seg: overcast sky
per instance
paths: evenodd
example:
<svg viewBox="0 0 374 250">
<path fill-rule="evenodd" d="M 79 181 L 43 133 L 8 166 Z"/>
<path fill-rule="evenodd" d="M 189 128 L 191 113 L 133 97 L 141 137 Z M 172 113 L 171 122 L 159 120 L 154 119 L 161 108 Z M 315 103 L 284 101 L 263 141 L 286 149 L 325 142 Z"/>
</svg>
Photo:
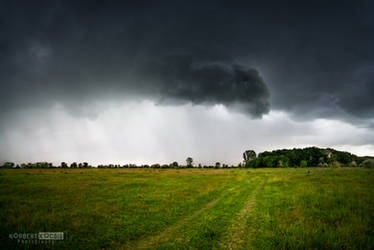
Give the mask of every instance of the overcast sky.
<svg viewBox="0 0 374 250">
<path fill-rule="evenodd" d="M 274 149 L 311 146 L 332 147 L 362 155 L 374 155 L 374 5 L 372 1 L 247 1 L 243 3 L 231 1 L 65 1 L 50 0 L 46 1 L 0 1 L 0 161 L 30 162 L 39 161 L 61 162 L 86 161 L 93 164 L 106 163 L 184 163 L 187 156 L 193 157 L 194 161 L 206 164 L 218 161 L 234 165 L 240 162 L 244 150 L 253 149 L 257 152 Z"/>
</svg>

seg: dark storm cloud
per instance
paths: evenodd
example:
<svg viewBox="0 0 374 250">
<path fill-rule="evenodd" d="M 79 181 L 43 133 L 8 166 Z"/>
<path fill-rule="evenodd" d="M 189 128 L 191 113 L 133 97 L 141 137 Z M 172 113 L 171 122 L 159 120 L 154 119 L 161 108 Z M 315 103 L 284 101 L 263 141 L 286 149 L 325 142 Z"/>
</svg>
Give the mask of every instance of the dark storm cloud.
<svg viewBox="0 0 374 250">
<path fill-rule="evenodd" d="M 339 118 L 354 122 L 360 121 L 374 117 L 373 63 L 374 59 L 374 30 L 372 14 L 374 7 L 369 1 L 333 1 L 325 2 L 313 1 L 308 3 L 302 2 L 279 6 L 268 11 L 274 15 L 270 22 L 265 21 L 265 32 L 259 31 L 258 38 L 249 47 L 255 48 L 247 56 L 249 62 L 254 62 L 262 72 L 272 91 L 272 106 L 277 109 L 282 109 L 292 113 L 299 119 L 312 118 Z"/>
<path fill-rule="evenodd" d="M 23 5 L 3 4 L 3 24 L 4 30 L 1 41 L 3 45 L 2 70 L 2 92 L 1 105 L 4 112 L 10 112 L 14 109 L 48 104 L 58 102 L 72 108 L 74 112 L 79 112 L 81 106 L 99 99 L 129 98 L 137 96 L 156 99 L 160 103 L 169 103 L 173 101 L 184 101 L 200 104 L 211 104 L 220 103 L 240 110 L 256 118 L 269 111 L 269 95 L 267 87 L 255 69 L 248 69 L 232 63 L 225 51 L 220 51 L 189 44 L 194 39 L 192 35 L 178 33 L 179 29 L 187 28 L 190 24 L 184 24 L 186 17 L 179 17 L 169 9 L 159 6 L 154 9 L 149 6 L 130 5 L 120 6 L 108 4 L 108 6 L 92 3 L 88 5 L 62 2 L 57 2 L 34 6 L 30 3 Z M 179 19 L 177 23 L 166 27 L 175 19 Z M 161 20 L 153 21 L 160 16 Z"/>
<path fill-rule="evenodd" d="M 179 100 L 197 103 L 220 103 L 230 106 L 240 106 L 242 111 L 255 116 L 260 116 L 269 110 L 268 90 L 258 71 L 270 87 L 272 108 L 290 111 L 298 117 L 314 118 L 319 117 L 337 117 L 354 122 L 358 119 L 365 119 L 374 117 L 373 85 L 374 45 L 373 4 L 369 1 L 285 1 L 273 1 L 258 3 L 227 1 L 138 1 L 134 2 L 100 1 L 3 1 L 0 5 L 0 55 L 1 113 L 34 106 L 42 107 L 57 102 L 70 106 L 73 112 L 95 100 L 138 97 L 153 98 L 163 103 Z"/>
<path fill-rule="evenodd" d="M 145 68 L 145 74 L 147 74 L 150 82 L 159 81 L 157 84 L 161 92 L 161 103 L 173 101 L 189 101 L 195 104 L 213 104 L 218 103 L 238 109 L 242 112 L 249 114 L 255 117 L 259 117 L 263 114 L 269 112 L 269 95 L 268 88 L 259 74 L 255 69 L 245 69 L 238 65 L 226 64 L 222 64 L 214 62 L 198 60 L 190 55 L 175 55 L 166 57 L 161 60 L 148 64 Z"/>
</svg>

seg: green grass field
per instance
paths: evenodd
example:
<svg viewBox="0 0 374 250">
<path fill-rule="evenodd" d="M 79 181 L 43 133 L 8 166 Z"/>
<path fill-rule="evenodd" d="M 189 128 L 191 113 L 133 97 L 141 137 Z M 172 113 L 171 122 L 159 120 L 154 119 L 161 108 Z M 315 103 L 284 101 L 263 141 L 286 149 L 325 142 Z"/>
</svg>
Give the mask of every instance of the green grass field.
<svg viewBox="0 0 374 250">
<path fill-rule="evenodd" d="M 0 245 L 2 249 L 28 248 L 79 249 L 208 249 L 310 249 L 374 249 L 374 170 L 355 168 L 322 169 L 316 168 L 304 168 L 300 169 L 229 169 L 225 170 L 183 169 L 179 170 L 135 169 L 60 169 L 0 170 L 0 224 L 1 238 Z M 18 233 L 37 233 L 39 232 L 64 232 L 65 239 L 53 243 L 29 242 L 23 243 L 9 238 L 9 234 Z"/>
</svg>

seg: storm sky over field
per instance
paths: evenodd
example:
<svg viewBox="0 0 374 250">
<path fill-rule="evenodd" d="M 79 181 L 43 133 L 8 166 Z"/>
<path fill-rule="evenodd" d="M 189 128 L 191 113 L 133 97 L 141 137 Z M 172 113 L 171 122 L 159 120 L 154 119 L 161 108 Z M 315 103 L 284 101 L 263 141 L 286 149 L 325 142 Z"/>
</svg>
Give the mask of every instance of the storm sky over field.
<svg viewBox="0 0 374 250">
<path fill-rule="evenodd" d="M 241 153 L 248 148 L 258 151 L 309 146 L 332 147 L 363 155 L 374 155 L 374 3 L 370 1 L 233 1 L 62 1 L 51 0 L 47 1 L 0 1 L 0 161 L 13 161 L 17 162 L 42 161 L 60 162 L 85 161 L 92 163 L 169 163 L 175 160 L 183 163 L 188 155 L 198 163 L 213 163 L 217 161 L 233 164 L 241 162 Z"/>
</svg>

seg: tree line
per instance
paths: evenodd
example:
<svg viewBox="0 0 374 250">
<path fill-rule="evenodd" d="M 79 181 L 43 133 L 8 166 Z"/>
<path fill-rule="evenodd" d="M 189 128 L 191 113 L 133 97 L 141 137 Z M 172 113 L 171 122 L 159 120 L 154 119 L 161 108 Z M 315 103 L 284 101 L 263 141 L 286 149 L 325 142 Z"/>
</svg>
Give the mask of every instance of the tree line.
<svg viewBox="0 0 374 250">
<path fill-rule="evenodd" d="M 199 164 L 195 165 L 192 158 L 188 157 L 185 165 L 180 164 L 175 161 L 169 164 L 150 164 L 152 165 L 144 164 L 140 165 L 132 164 L 127 164 L 123 165 L 117 164 L 103 164 L 97 165 L 97 169 L 98 168 L 153 168 L 157 169 L 178 168 L 234 168 L 239 166 L 232 165 L 230 166 L 227 164 L 222 164 L 218 162 L 213 165 L 205 165 Z M 2 164 L 1 163 L 0 168 L 17 169 L 33 169 L 56 168 L 68 168 L 73 169 L 80 168 L 78 169 L 85 168 L 96 168 L 96 166 L 91 165 L 86 162 L 79 163 L 75 162 L 69 164 L 65 162 L 61 162 L 60 165 L 54 165 L 48 162 L 24 163 L 20 164 L 16 164 L 12 162 L 6 162 Z"/>
<path fill-rule="evenodd" d="M 292 149 L 285 149 L 270 151 L 272 152 L 267 151 L 260 153 L 256 158 L 256 153 L 252 150 L 248 150 L 243 153 L 244 162 L 243 163 L 244 167 L 251 168 L 277 168 L 300 167 L 344 167 L 342 166 L 354 167 L 358 166 L 372 168 L 374 167 L 374 157 L 360 157 L 351 153 L 337 150 L 330 148 L 322 149 L 324 148 L 310 147 L 300 149 L 296 148 Z"/>
<path fill-rule="evenodd" d="M 193 158 L 189 156 L 186 160 L 186 164 L 180 164 L 175 161 L 169 164 L 159 164 L 145 165 L 127 164 L 123 165 L 117 164 L 101 164 L 96 167 L 99 168 L 153 168 L 157 169 L 178 168 L 212 168 L 216 169 L 225 168 L 273 168 L 306 167 L 341 167 L 345 166 L 352 167 L 359 167 L 374 168 L 374 157 L 364 156 L 366 157 L 360 157 L 351 153 L 328 148 L 307 147 L 302 149 L 297 148 L 291 149 L 285 149 L 270 151 L 266 151 L 258 154 L 258 157 L 255 151 L 251 150 L 246 150 L 243 154 L 243 161 L 237 165 L 222 164 L 218 161 L 213 165 L 194 164 Z M 60 165 L 56 166 L 48 162 L 41 162 L 16 164 L 12 162 L 6 162 L 0 165 L 0 168 L 22 168 L 26 169 L 41 168 L 69 168 L 73 169 L 78 168 L 91 168 L 95 167 L 85 162 L 80 163 L 74 162 L 69 164 L 62 161 Z"/>
</svg>

